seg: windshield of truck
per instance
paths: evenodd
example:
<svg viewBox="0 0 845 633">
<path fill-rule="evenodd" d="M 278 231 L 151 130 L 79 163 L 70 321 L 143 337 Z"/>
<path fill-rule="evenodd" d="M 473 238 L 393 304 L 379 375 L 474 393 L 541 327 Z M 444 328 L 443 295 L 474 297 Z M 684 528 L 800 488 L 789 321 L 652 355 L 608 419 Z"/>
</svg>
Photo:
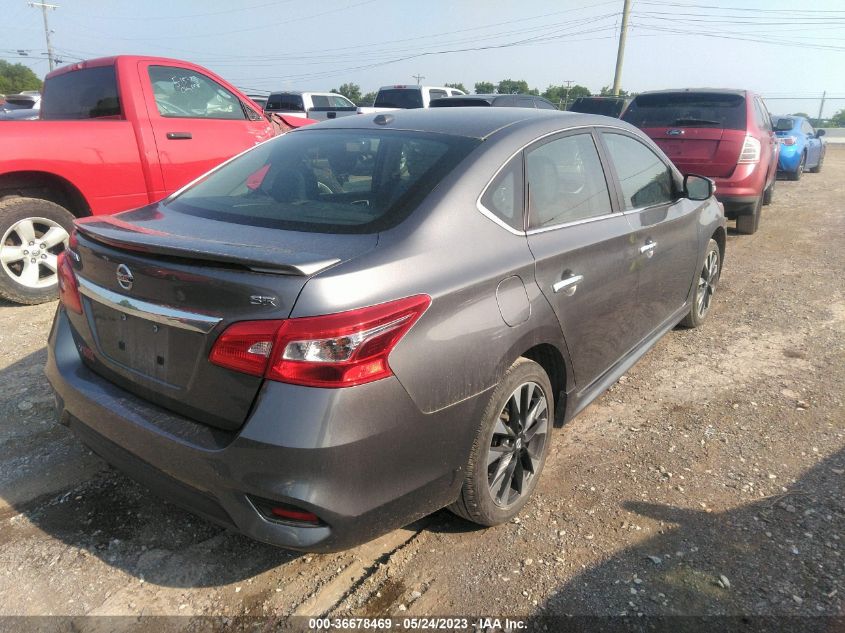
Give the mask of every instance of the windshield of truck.
<svg viewBox="0 0 845 633">
<path fill-rule="evenodd" d="M 641 128 L 664 127 L 703 127 L 740 130 L 746 130 L 746 113 L 745 98 L 742 94 L 720 93 L 683 92 L 679 93 L 660 93 L 639 95 L 631 103 L 621 119 Z"/>
<path fill-rule="evenodd" d="M 311 130 L 290 133 L 263 144 L 232 161 L 164 204 L 173 210 L 203 218 L 239 224 L 321 233 L 370 233 L 385 229 L 402 221 L 479 142 L 475 139 L 428 133 L 387 130 Z"/>
<path fill-rule="evenodd" d="M 386 89 L 378 92 L 374 105 L 375 107 L 408 109 L 423 108 L 423 103 L 422 94 L 419 89 Z"/>
<path fill-rule="evenodd" d="M 49 120 L 74 120 L 121 116 L 121 109 L 114 66 L 102 66 L 66 72 L 46 79 L 44 89 L 44 96 L 41 107 L 41 118 Z"/>
</svg>

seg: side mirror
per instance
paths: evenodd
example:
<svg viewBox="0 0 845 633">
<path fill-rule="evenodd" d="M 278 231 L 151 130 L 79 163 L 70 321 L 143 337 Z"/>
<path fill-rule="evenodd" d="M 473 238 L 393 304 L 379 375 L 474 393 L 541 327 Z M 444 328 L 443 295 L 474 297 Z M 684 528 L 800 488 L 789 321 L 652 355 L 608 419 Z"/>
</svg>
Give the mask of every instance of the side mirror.
<svg viewBox="0 0 845 633">
<path fill-rule="evenodd" d="M 775 131 L 786 132 L 790 131 L 794 128 L 795 124 L 794 120 L 790 118 L 779 118 L 775 127 Z"/>
<path fill-rule="evenodd" d="M 684 176 L 684 195 L 689 199 L 695 201 L 703 201 L 708 199 L 714 194 L 716 189 L 714 181 L 709 178 L 692 174 L 688 174 Z"/>
<path fill-rule="evenodd" d="M 825 135 L 826 133 L 827 132 L 823 129 L 818 129 L 816 132 L 816 137 L 819 138 Z"/>
</svg>

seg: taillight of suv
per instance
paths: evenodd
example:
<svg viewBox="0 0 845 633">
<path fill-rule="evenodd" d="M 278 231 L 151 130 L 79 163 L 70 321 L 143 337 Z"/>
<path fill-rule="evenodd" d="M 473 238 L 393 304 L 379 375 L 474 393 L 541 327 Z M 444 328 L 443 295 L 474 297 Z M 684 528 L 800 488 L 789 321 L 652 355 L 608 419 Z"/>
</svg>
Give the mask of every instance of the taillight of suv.
<svg viewBox="0 0 845 633">
<path fill-rule="evenodd" d="M 248 321 L 232 323 L 216 340 L 209 357 L 211 362 L 223 367 L 276 381 L 315 387 L 340 388 L 368 383 L 392 375 L 388 362 L 390 352 L 431 304 L 429 295 L 417 295 L 389 302 L 330 315 L 279 320 Z"/>
<path fill-rule="evenodd" d="M 761 144 L 759 140 L 751 136 L 746 136 L 740 154 L 738 161 L 738 164 L 749 163 L 755 163 L 759 162 L 761 154 Z"/>
</svg>

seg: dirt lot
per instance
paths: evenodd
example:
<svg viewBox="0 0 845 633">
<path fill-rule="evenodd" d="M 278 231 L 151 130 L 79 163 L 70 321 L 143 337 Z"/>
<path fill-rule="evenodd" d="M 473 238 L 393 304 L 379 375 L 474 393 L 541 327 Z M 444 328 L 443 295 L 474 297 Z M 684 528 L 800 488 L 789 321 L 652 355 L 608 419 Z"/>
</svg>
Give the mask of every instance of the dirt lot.
<svg viewBox="0 0 845 633">
<path fill-rule="evenodd" d="M 723 278 L 708 325 L 695 331 L 673 330 L 619 383 L 557 434 L 537 495 L 517 521 L 490 530 L 478 530 L 443 511 L 347 553 L 302 556 L 271 548 L 228 533 L 167 504 L 103 464 L 54 421 L 51 395 L 42 371 L 46 339 L 55 304 L 32 307 L 0 305 L 0 429 L 0 613 L 7 614 L 387 615 L 456 614 L 527 616 L 541 614 L 706 614 L 845 615 L 845 151 L 830 151 L 822 174 L 806 174 L 800 182 L 778 182 L 774 205 L 765 208 L 761 229 L 755 236 L 729 235 Z"/>
</svg>

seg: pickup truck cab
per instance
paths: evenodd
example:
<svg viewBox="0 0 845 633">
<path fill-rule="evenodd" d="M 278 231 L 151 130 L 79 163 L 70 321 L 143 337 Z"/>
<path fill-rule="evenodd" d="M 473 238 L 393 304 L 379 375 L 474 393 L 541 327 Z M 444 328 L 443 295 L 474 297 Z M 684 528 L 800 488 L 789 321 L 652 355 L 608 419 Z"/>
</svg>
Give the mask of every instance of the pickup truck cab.
<svg viewBox="0 0 845 633">
<path fill-rule="evenodd" d="M 372 107 L 358 107 L 357 114 L 370 114 L 402 109 L 428 108 L 432 100 L 446 97 L 466 95 L 463 91 L 455 88 L 430 86 L 406 85 L 393 85 L 381 87 L 378 92 Z"/>
<path fill-rule="evenodd" d="M 0 142 L 0 297 L 19 303 L 35 304 L 56 297 L 56 257 L 65 247 L 74 218 L 129 210 L 160 200 L 231 157 L 275 136 L 275 127 L 258 106 L 228 82 L 200 66 L 172 59 L 134 56 L 119 56 L 74 63 L 46 75 L 39 121 L 3 121 Z"/>
<path fill-rule="evenodd" d="M 357 106 L 347 98 L 342 95 L 334 93 L 300 92 L 289 91 L 271 93 L 264 108 L 265 112 L 282 114 L 313 119 L 319 121 L 357 114 Z"/>
</svg>

